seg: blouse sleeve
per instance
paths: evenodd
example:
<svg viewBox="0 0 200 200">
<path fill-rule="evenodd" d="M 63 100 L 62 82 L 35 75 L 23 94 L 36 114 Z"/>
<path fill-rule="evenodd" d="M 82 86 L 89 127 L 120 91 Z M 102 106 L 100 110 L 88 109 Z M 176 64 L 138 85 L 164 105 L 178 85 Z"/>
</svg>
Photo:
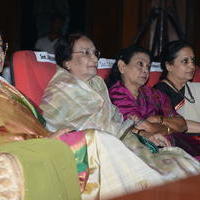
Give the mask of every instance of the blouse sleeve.
<svg viewBox="0 0 200 200">
<path fill-rule="evenodd" d="M 174 116 L 178 116 L 179 114 L 177 113 L 172 105 L 170 100 L 168 96 L 164 93 L 156 89 L 154 89 L 156 93 L 157 92 L 158 93 L 160 101 L 160 106 L 164 116 L 169 117 Z"/>
</svg>

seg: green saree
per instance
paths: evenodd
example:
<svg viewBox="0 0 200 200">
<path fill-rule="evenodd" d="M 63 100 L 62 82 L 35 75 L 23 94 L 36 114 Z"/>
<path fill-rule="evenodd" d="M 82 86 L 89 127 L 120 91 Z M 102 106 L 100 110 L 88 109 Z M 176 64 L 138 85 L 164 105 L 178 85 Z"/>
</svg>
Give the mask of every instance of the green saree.
<svg viewBox="0 0 200 200">
<path fill-rule="evenodd" d="M 1 176 L 0 177 L 0 199 L 11 200 L 11 199 L 30 200 L 80 200 L 80 192 L 76 170 L 74 156 L 72 152 L 68 146 L 57 140 L 49 139 L 33 139 L 29 140 L 9 143 L 0 146 L 0 161 L 1 165 L 0 172 Z"/>
</svg>

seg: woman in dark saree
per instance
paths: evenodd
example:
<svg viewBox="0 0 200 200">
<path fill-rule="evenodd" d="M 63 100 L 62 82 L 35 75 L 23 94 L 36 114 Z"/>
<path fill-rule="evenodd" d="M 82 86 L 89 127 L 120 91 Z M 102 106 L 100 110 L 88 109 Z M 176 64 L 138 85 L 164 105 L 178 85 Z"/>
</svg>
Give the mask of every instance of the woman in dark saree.
<svg viewBox="0 0 200 200">
<path fill-rule="evenodd" d="M 200 151 L 200 147 L 199 143 L 200 139 L 199 135 L 200 131 L 200 99 L 200 83 L 194 82 L 190 82 L 194 76 L 195 70 L 195 56 L 191 45 L 185 41 L 177 40 L 168 43 L 163 50 L 161 58 L 161 66 L 163 70 L 160 82 L 154 86 L 157 89 L 168 95 L 171 101 L 173 106 L 178 113 L 185 118 L 187 125 L 188 129 L 186 133 L 182 134 L 178 134 L 174 135 L 174 141 L 177 146 L 183 146 L 184 144 L 186 150 L 190 151 L 194 156 L 194 154 L 198 155 Z"/>
<path fill-rule="evenodd" d="M 172 146 L 177 146 L 177 144 L 174 144 L 174 138 L 177 132 L 181 134 L 187 130 L 186 124 L 184 119 L 175 111 L 171 104 L 170 100 L 168 96 L 156 89 L 145 86 L 147 80 L 149 75 L 150 56 L 148 51 L 140 47 L 135 46 L 131 46 L 131 47 L 124 49 L 120 52 L 117 60 L 112 69 L 112 72 L 110 76 L 110 86 L 113 85 L 109 90 L 111 100 L 113 104 L 115 104 L 123 115 L 125 119 L 132 117 L 137 117 L 142 123 L 136 128 L 135 132 L 146 137 L 150 139 L 159 146 L 163 146 L 164 145 L 163 141 L 162 141 L 165 135 L 170 141 Z M 199 155 L 200 151 L 200 146 L 198 142 L 194 141 L 193 145 L 189 144 L 185 146 L 183 144 L 181 147 L 186 150 L 195 157 Z M 192 149 L 195 143 L 197 148 Z M 187 146 L 189 146 L 192 150 L 188 150 Z"/>
</svg>

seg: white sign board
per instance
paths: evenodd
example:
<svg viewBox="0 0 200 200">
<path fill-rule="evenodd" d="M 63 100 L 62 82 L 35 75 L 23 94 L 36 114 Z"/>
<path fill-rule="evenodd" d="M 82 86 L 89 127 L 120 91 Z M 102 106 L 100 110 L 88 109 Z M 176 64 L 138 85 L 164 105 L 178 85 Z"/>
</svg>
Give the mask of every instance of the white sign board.
<svg viewBox="0 0 200 200">
<path fill-rule="evenodd" d="M 47 62 L 51 63 L 56 64 L 55 60 L 55 56 L 56 55 L 45 52 L 35 52 L 37 51 L 34 52 L 36 56 L 36 60 L 39 62 Z"/>
</svg>

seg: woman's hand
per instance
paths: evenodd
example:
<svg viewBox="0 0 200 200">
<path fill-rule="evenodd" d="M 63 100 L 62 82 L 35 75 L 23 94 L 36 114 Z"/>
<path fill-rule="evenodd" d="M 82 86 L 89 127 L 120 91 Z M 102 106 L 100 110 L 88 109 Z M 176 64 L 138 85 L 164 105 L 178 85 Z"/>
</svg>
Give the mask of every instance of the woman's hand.
<svg viewBox="0 0 200 200">
<path fill-rule="evenodd" d="M 143 121 L 134 127 L 140 130 L 143 130 L 149 133 L 153 133 L 156 134 L 160 132 L 160 131 L 164 131 L 162 130 L 163 128 L 163 126 L 157 123 L 152 123 L 147 120 L 145 120 Z"/>
<path fill-rule="evenodd" d="M 136 129 L 141 130 L 145 130 L 146 132 L 150 132 L 150 130 L 149 130 L 151 125 L 150 122 L 146 121 L 148 120 L 143 120 L 136 116 L 137 115 L 131 115 L 133 116 L 129 116 L 129 119 L 134 121 L 135 127 Z"/>
<path fill-rule="evenodd" d="M 161 123 L 161 116 L 159 115 L 153 115 L 155 116 L 151 116 L 146 119 L 148 121 L 152 123 Z"/>
<path fill-rule="evenodd" d="M 148 139 L 158 146 L 166 147 L 167 146 L 171 146 L 171 144 L 169 140 L 162 135 L 160 134 L 156 134 L 154 135 L 149 137 Z"/>
<path fill-rule="evenodd" d="M 128 119 L 132 120 L 134 123 L 135 124 L 137 125 L 141 120 L 137 115 L 129 115 Z"/>
<path fill-rule="evenodd" d="M 71 132 L 71 130 L 69 129 L 63 129 L 61 130 L 57 130 L 59 131 L 55 132 L 49 136 L 50 137 L 48 138 L 59 139 L 60 136 L 67 133 Z"/>
<path fill-rule="evenodd" d="M 163 146 L 161 147 L 167 146 L 171 146 L 171 143 L 170 142 L 167 138 L 160 134 L 149 133 L 145 131 L 140 131 L 139 134 L 140 135 L 147 138 L 156 145 L 159 146 Z"/>
<path fill-rule="evenodd" d="M 150 123 L 146 120 L 142 121 L 142 122 L 137 124 L 135 127 L 140 130 L 143 130 L 147 132 L 152 132 L 150 131 L 151 127 L 151 123 Z"/>
</svg>

